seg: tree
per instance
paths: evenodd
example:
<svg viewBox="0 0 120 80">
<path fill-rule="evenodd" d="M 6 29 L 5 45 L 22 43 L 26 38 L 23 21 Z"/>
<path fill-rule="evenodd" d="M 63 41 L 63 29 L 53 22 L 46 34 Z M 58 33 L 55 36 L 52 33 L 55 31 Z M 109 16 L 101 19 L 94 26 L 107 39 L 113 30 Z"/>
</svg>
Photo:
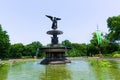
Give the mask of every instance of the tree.
<svg viewBox="0 0 120 80">
<path fill-rule="evenodd" d="M 87 45 L 86 44 L 72 43 L 68 40 L 64 40 L 63 42 L 62 40 L 62 45 L 68 47 L 72 48 L 71 49 L 68 53 L 67 55 L 66 53 L 66 56 L 73 57 L 83 56 L 86 55 L 87 51 L 87 49 L 86 51 Z"/>
<path fill-rule="evenodd" d="M 92 56 L 92 55 L 101 54 L 102 50 L 102 42 L 103 40 L 101 36 L 102 35 L 98 30 L 97 32 L 93 32 L 92 34 L 93 36 L 91 40 L 89 41 L 92 43 L 88 44 L 87 51 L 87 55 Z"/>
<path fill-rule="evenodd" d="M 87 52 L 86 48 L 87 50 L 87 45 L 85 44 L 73 43 L 72 42 L 72 47 L 74 51 L 74 55 L 78 57 L 79 56 L 85 56 Z"/>
<path fill-rule="evenodd" d="M 106 46 L 107 52 L 108 53 L 112 53 L 116 51 L 119 51 L 119 45 L 116 43 L 109 43 L 107 47 Z"/>
<path fill-rule="evenodd" d="M 67 47 L 71 47 L 71 42 L 68 40 L 64 40 L 63 42 L 62 40 L 62 45 Z"/>
<path fill-rule="evenodd" d="M 109 29 L 108 37 L 107 37 L 110 41 L 114 42 L 118 40 L 119 42 L 120 38 L 120 15 L 118 16 L 109 17 L 107 20 L 107 24 Z"/>
<path fill-rule="evenodd" d="M 25 46 L 25 49 L 24 56 L 32 56 L 33 57 L 37 55 L 40 57 L 42 56 L 41 52 L 39 50 L 42 46 L 42 44 L 38 41 L 34 42 L 33 42 Z"/>
<path fill-rule="evenodd" d="M 88 52 L 91 54 L 89 55 L 93 54 L 96 55 L 94 54 L 98 54 L 99 48 L 98 43 L 97 36 L 95 32 L 92 33 L 93 37 L 90 41 L 91 42 L 88 46 Z"/>
<path fill-rule="evenodd" d="M 63 41 L 62 41 L 61 45 L 63 46 L 72 48 L 72 50 L 71 50 L 65 55 L 68 56 L 74 56 L 74 49 L 72 47 L 72 45 L 70 41 L 69 40 L 65 40 Z"/>
<path fill-rule="evenodd" d="M 10 43 L 9 36 L 6 31 L 3 30 L 1 24 L 0 26 L 0 58 L 5 59 L 3 58 L 8 58 L 9 56 L 9 51 Z"/>
<path fill-rule="evenodd" d="M 91 43 L 87 45 L 87 55 L 90 56 L 95 55 L 99 53 L 99 49 L 100 50 L 102 54 L 110 54 L 115 51 L 118 51 L 119 47 L 119 45 L 115 43 L 111 42 L 109 41 L 111 40 L 105 39 L 107 38 L 103 36 L 102 41 L 103 42 L 99 45 L 97 40 L 97 36 L 95 32 L 93 33 L 93 37 L 90 41 Z M 105 36 L 106 36 L 106 35 L 105 34 Z"/>
<path fill-rule="evenodd" d="M 92 55 L 97 53 L 97 50 L 94 44 L 91 43 L 87 45 L 87 56 L 94 56 Z"/>
<path fill-rule="evenodd" d="M 18 44 L 14 44 L 10 46 L 10 57 L 13 58 L 21 58 L 24 52 L 24 45 L 21 43 L 16 43 Z"/>
</svg>

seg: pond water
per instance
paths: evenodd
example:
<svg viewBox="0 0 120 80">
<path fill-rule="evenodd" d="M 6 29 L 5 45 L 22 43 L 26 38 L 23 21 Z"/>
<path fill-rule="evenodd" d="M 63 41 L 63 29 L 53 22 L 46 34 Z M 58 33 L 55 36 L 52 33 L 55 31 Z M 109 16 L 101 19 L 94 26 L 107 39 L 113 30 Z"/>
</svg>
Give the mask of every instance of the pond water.
<svg viewBox="0 0 120 80">
<path fill-rule="evenodd" d="M 120 80 L 120 63 L 119 61 L 107 60 L 72 60 L 72 63 L 70 63 L 62 65 L 44 65 L 38 64 L 41 62 L 39 61 L 32 62 L 16 63 L 12 64 L 8 66 L 0 66 L 0 80 Z"/>
</svg>

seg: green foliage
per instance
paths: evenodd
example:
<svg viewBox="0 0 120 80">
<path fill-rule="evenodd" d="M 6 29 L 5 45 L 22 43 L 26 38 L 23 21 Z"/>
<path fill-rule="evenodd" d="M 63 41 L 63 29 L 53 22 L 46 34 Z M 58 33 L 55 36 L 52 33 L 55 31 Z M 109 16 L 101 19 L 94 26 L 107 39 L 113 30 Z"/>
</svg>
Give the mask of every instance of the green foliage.
<svg viewBox="0 0 120 80">
<path fill-rule="evenodd" d="M 97 37 L 95 32 L 92 33 L 93 36 L 91 40 L 90 41 L 91 43 L 87 45 L 87 54 L 88 56 L 92 56 L 98 54 L 99 50 L 99 49 L 101 46 L 102 45 L 98 45 Z"/>
<path fill-rule="evenodd" d="M 120 51 L 116 51 L 112 53 L 113 57 L 120 57 Z"/>
<path fill-rule="evenodd" d="M 39 50 L 42 46 L 42 44 L 40 42 L 36 41 L 37 42 L 33 42 L 27 45 L 24 45 L 21 43 L 14 44 L 10 46 L 10 57 L 13 58 L 30 58 L 36 56 L 36 55 L 40 57 L 42 56 L 41 52 Z"/>
<path fill-rule="evenodd" d="M 114 54 L 113 57 L 119 57 L 120 59 L 120 54 Z"/>
<path fill-rule="evenodd" d="M 63 42 L 62 40 L 62 45 L 67 47 L 71 47 L 71 42 L 68 40 L 64 40 Z"/>
<path fill-rule="evenodd" d="M 37 55 L 37 56 L 42 57 L 43 53 L 42 55 L 41 51 L 38 50 L 42 47 L 42 44 L 41 43 L 37 41 L 38 42 L 33 42 L 25 46 L 24 56 L 32 56 L 33 57 Z"/>
<path fill-rule="evenodd" d="M 10 64 L 7 62 L 1 62 L 0 65 L 0 67 L 7 66 Z"/>
<path fill-rule="evenodd" d="M 1 64 L 0 65 L 0 80 L 7 80 L 9 69 L 9 65 L 7 63 L 3 63 Z"/>
<path fill-rule="evenodd" d="M 107 47 L 106 47 L 108 51 L 107 53 L 112 53 L 119 50 L 119 45 L 116 43 L 109 43 Z"/>
<path fill-rule="evenodd" d="M 87 56 L 92 56 L 98 53 L 97 48 L 97 47 L 92 44 L 88 44 L 87 47 Z"/>
<path fill-rule="evenodd" d="M 9 57 L 9 50 L 10 44 L 9 41 L 10 43 L 9 36 L 5 30 L 4 32 L 2 28 L 0 24 L 0 58 L 4 59 Z"/>
<path fill-rule="evenodd" d="M 90 41 L 91 43 L 87 45 L 87 52 L 88 56 L 91 56 L 99 54 L 99 52 L 100 50 L 102 54 L 105 55 L 109 56 L 113 54 L 110 54 L 115 51 L 118 51 L 119 49 L 119 45 L 116 43 L 112 43 L 103 36 L 102 43 L 100 44 L 97 43 L 97 37 L 95 32 L 94 31 L 92 39 Z M 107 53 L 107 54 L 106 55 L 106 53 Z M 109 53 L 109 54 L 108 55 L 108 53 Z"/>
<path fill-rule="evenodd" d="M 21 43 L 16 43 L 18 44 L 14 44 L 10 46 L 10 57 L 13 58 L 21 58 L 24 51 L 24 45 Z"/>
<path fill-rule="evenodd" d="M 106 60 L 102 59 L 104 60 L 98 59 L 96 59 L 92 60 L 94 59 L 90 60 L 89 59 L 92 71 L 96 74 L 97 80 L 108 80 L 106 79 L 111 80 L 109 79 L 119 80 L 120 78 L 118 74 L 120 74 L 119 67 L 118 65 L 120 64 L 116 61 L 112 60 Z M 109 74 L 110 74 L 109 76 L 105 76 Z"/>
<path fill-rule="evenodd" d="M 103 56 L 107 58 L 110 58 L 114 56 L 110 53 L 104 53 Z"/>
<path fill-rule="evenodd" d="M 109 29 L 108 39 L 111 41 L 113 41 L 120 40 L 120 15 L 118 16 L 109 17 L 107 20 L 107 24 Z"/>
<path fill-rule="evenodd" d="M 101 60 L 91 59 L 93 60 L 89 60 L 89 61 L 92 66 L 97 66 L 105 68 L 103 67 L 107 68 L 105 67 L 111 67 L 111 63 L 107 60 Z"/>
<path fill-rule="evenodd" d="M 87 50 L 87 45 L 85 44 L 72 43 L 72 46 L 74 50 L 74 52 L 76 55 L 77 56 L 86 56 L 87 51 L 86 48 Z"/>
<path fill-rule="evenodd" d="M 68 47 L 72 48 L 71 49 L 68 53 L 67 55 L 66 53 L 66 56 L 73 57 L 85 56 L 87 52 L 86 48 L 87 50 L 87 45 L 86 44 L 72 43 L 68 40 L 64 40 L 63 42 L 62 40 L 62 45 Z"/>
</svg>

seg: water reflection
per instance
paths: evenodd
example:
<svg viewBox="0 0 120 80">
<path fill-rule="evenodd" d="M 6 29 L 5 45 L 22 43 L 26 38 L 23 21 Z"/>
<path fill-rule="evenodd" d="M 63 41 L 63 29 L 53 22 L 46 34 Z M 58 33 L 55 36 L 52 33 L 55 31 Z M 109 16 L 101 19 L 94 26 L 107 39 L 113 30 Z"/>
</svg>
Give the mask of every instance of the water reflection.
<svg viewBox="0 0 120 80">
<path fill-rule="evenodd" d="M 3 66 L 0 66 L 0 80 L 6 80 L 8 76 L 8 74 L 9 66 L 7 65 Z"/>
<path fill-rule="evenodd" d="M 10 69 L 8 73 L 8 78 L 5 80 L 39 80 L 39 74 L 41 73 L 45 70 L 44 66 L 39 64 L 35 62 L 27 62 L 25 63 L 16 63 L 12 65 L 11 65 Z"/>
<path fill-rule="evenodd" d="M 111 68 L 109 68 L 110 76 L 111 79 L 116 80 L 120 80 L 120 75 L 119 77 L 120 73 L 120 70 L 118 62 L 114 61 L 110 61 L 111 65 Z"/>
<path fill-rule="evenodd" d="M 71 76 L 70 72 L 66 67 L 65 65 L 46 65 L 45 68 L 46 66 L 45 72 L 40 74 L 40 80 L 70 80 Z"/>
<path fill-rule="evenodd" d="M 14 64 L 10 66 L 4 66 L 0 67 L 0 80 L 120 80 L 120 62 L 116 61 L 102 60 L 73 60 L 72 63 L 67 64 L 63 65 L 39 65 L 40 61 L 36 62 L 17 63 Z"/>
<path fill-rule="evenodd" d="M 93 71 L 90 69 L 89 62 L 88 62 L 84 60 L 76 60 L 72 61 L 72 63 L 68 65 L 67 66 L 67 67 L 70 71 L 71 75 L 71 79 L 69 80 L 96 80 L 96 76 L 95 78 Z"/>
<path fill-rule="evenodd" d="M 113 61 L 109 60 L 111 61 L 107 60 L 92 60 L 90 61 L 91 67 L 91 68 L 95 74 L 95 75 L 97 79 L 98 80 L 120 80 L 120 76 L 118 75 L 120 75 L 120 71 L 119 66 L 120 65 L 117 61 Z"/>
</svg>

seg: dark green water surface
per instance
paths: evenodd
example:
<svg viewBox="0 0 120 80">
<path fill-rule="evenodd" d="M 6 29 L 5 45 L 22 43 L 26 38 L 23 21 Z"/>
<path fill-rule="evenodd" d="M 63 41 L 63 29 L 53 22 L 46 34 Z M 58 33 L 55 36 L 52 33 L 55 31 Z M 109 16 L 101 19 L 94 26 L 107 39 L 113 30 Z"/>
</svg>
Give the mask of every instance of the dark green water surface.
<svg viewBox="0 0 120 80">
<path fill-rule="evenodd" d="M 39 64 L 40 62 L 41 61 L 32 62 L 16 63 L 10 65 L 0 66 L 0 80 L 120 80 L 120 63 L 119 61 L 107 60 L 73 60 L 72 63 L 61 65 L 43 65 Z"/>
</svg>

